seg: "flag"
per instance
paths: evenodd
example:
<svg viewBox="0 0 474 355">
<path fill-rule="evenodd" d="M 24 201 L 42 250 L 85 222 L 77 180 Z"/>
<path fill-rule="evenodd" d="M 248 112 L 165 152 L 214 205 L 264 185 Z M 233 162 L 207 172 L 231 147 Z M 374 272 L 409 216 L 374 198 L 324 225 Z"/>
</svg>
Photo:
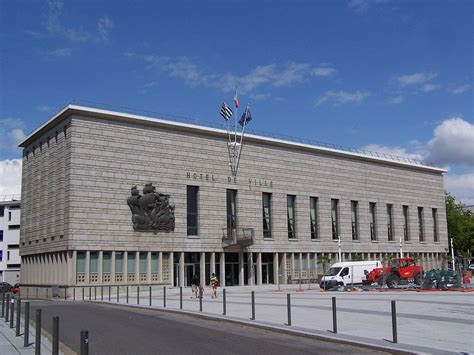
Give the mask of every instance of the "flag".
<svg viewBox="0 0 474 355">
<path fill-rule="evenodd" d="M 230 107 L 223 101 L 220 112 L 220 115 L 227 121 L 228 121 L 230 117 L 231 117 L 233 113 Z"/>
<path fill-rule="evenodd" d="M 252 118 L 249 107 L 247 106 L 245 109 L 243 114 L 242 115 L 240 121 L 239 119 L 239 124 L 243 127 L 245 127 L 252 119 Z"/>
<path fill-rule="evenodd" d="M 235 91 L 234 98 L 234 102 L 235 108 L 238 108 L 239 104 L 237 94 L 237 86 Z"/>
</svg>

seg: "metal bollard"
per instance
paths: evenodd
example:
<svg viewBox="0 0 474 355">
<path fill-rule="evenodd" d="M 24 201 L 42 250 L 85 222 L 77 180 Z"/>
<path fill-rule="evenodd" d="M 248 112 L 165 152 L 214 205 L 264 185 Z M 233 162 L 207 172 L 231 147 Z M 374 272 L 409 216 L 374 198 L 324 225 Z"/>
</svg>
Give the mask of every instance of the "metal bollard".
<svg viewBox="0 0 474 355">
<path fill-rule="evenodd" d="M 76 291 L 75 293 L 75 287 L 73 287 L 73 299 L 75 302 L 76 298 L 76 293 L 75 295 Z"/>
<path fill-rule="evenodd" d="M 29 320 L 30 306 L 30 302 L 25 302 L 24 317 L 24 347 L 28 347 L 29 345 Z"/>
<path fill-rule="evenodd" d="M 46 299 L 49 299 L 49 288 L 46 288 Z"/>
<path fill-rule="evenodd" d="M 1 313 L 2 311 L 1 315 L 2 319 L 5 315 L 5 293 L 3 289 L 2 292 L 2 308 Z"/>
<path fill-rule="evenodd" d="M 101 301 L 103 301 L 103 286 L 101 286 Z"/>
<path fill-rule="evenodd" d="M 332 307 L 333 325 L 333 333 L 336 334 L 337 332 L 337 321 L 336 304 L 336 297 L 332 297 Z"/>
<path fill-rule="evenodd" d="M 137 288 L 137 305 L 141 304 L 140 303 L 139 297 L 140 289 L 138 285 Z"/>
<path fill-rule="evenodd" d="M 91 297 L 91 291 L 92 291 L 91 287 L 88 287 L 88 288 L 89 302 L 92 298 Z"/>
<path fill-rule="evenodd" d="M 129 286 L 126 286 L 126 302 L 128 305 L 129 299 Z"/>
<path fill-rule="evenodd" d="M 21 299 L 17 299 L 16 304 L 17 302 L 16 310 L 17 308 L 16 317 L 16 336 L 20 336 L 20 325 L 21 307 Z"/>
<path fill-rule="evenodd" d="M 10 328 L 13 328 L 14 326 L 14 314 L 15 306 L 15 302 L 14 298 L 12 298 L 10 304 L 11 302 L 10 315 Z"/>
<path fill-rule="evenodd" d="M 163 307 L 166 308 L 166 287 L 163 287 Z"/>
<path fill-rule="evenodd" d="M 58 316 L 54 316 L 53 319 L 53 327 L 52 346 L 52 355 L 58 355 L 59 353 L 59 318 Z"/>
<path fill-rule="evenodd" d="M 392 322 L 392 329 L 393 339 L 393 343 L 397 343 L 398 342 L 397 329 L 396 309 L 396 301 L 392 300 L 391 303 Z"/>
<path fill-rule="evenodd" d="M 6 305 L 5 322 L 9 323 L 7 322 L 9 322 L 10 305 L 10 295 L 11 294 L 7 293 L 6 298 Z"/>
<path fill-rule="evenodd" d="M 116 291 L 117 299 L 117 303 L 119 303 L 119 286 L 117 286 L 117 293 Z"/>
<path fill-rule="evenodd" d="M 65 286 L 64 291 L 64 299 L 67 300 L 67 289 Z"/>
<path fill-rule="evenodd" d="M 291 296 L 288 292 L 287 297 L 287 313 L 288 321 L 287 325 L 290 326 L 291 326 Z"/>
<path fill-rule="evenodd" d="M 88 355 L 89 353 L 89 334 L 87 330 L 81 330 L 80 335 L 80 355 Z"/>
<path fill-rule="evenodd" d="M 97 289 L 95 285 L 94 287 L 94 300 L 98 299 L 97 298 Z"/>
<path fill-rule="evenodd" d="M 37 309 L 36 312 L 36 320 L 35 339 L 35 355 L 41 355 L 41 309 Z"/>
<path fill-rule="evenodd" d="M 183 309 L 183 287 L 180 287 L 180 309 Z"/>
<path fill-rule="evenodd" d="M 203 309 L 202 304 L 203 292 L 202 288 L 200 288 L 199 297 L 199 303 L 200 311 L 201 313 Z"/>
<path fill-rule="evenodd" d="M 26 298 L 29 299 L 29 288 L 26 288 Z"/>
<path fill-rule="evenodd" d="M 255 292 L 253 291 L 251 291 L 251 307 L 252 313 L 251 320 L 255 320 Z"/>
<path fill-rule="evenodd" d="M 82 289 L 82 299 L 84 302 L 84 286 Z"/>
<path fill-rule="evenodd" d="M 224 287 L 223 292 L 223 315 L 226 315 L 226 290 Z"/>
<path fill-rule="evenodd" d="M 36 299 L 39 299 L 39 291 L 37 287 L 36 290 Z"/>
<path fill-rule="evenodd" d="M 108 299 L 110 303 L 111 300 L 111 286 L 109 286 L 108 289 Z"/>
<path fill-rule="evenodd" d="M 153 287 L 149 286 L 149 306 L 152 306 L 152 288 Z"/>
</svg>

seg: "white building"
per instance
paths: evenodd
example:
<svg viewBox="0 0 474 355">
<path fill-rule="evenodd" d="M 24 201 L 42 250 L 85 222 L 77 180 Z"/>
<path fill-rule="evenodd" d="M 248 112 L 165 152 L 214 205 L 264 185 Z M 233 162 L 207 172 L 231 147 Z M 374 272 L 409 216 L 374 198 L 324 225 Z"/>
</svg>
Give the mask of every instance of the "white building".
<svg viewBox="0 0 474 355">
<path fill-rule="evenodd" d="M 13 285 L 16 283 L 20 282 L 20 269 L 21 259 L 19 253 L 20 221 L 20 201 L 19 196 L 14 195 L 12 196 L 1 196 L 0 199 L 0 277 L 3 282 L 7 282 Z"/>
</svg>

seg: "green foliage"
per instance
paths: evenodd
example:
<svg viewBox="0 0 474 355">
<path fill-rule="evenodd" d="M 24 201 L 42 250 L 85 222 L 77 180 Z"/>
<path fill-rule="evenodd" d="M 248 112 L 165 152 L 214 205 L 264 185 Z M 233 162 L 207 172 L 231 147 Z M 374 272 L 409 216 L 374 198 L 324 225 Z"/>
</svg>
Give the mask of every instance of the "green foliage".
<svg viewBox="0 0 474 355">
<path fill-rule="evenodd" d="M 446 193 L 446 210 L 447 216 L 448 236 L 454 240 L 454 246 L 456 254 L 461 255 L 465 255 L 472 254 L 474 250 L 474 215 L 471 211 L 467 210 L 462 203 L 457 203 L 454 196 L 449 193 Z"/>
<path fill-rule="evenodd" d="M 355 254 L 353 255 L 352 256 L 352 261 L 364 261 L 364 259 L 362 255 L 360 254 Z"/>
</svg>

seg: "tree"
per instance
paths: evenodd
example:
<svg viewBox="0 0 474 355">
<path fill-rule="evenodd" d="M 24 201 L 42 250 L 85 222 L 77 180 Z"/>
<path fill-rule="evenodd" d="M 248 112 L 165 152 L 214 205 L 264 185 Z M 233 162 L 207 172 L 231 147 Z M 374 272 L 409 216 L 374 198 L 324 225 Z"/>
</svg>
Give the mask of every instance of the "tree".
<svg viewBox="0 0 474 355">
<path fill-rule="evenodd" d="M 465 205 L 461 203 L 457 203 L 454 196 L 447 192 L 446 193 L 446 206 L 447 220 L 448 234 L 449 238 L 453 238 L 455 252 L 459 255 L 467 255 L 469 258 L 474 248 L 474 215 L 472 211 L 466 209 Z"/>
<path fill-rule="evenodd" d="M 364 259 L 362 255 L 360 254 L 355 254 L 353 255 L 352 256 L 352 261 L 364 261 Z"/>
</svg>

